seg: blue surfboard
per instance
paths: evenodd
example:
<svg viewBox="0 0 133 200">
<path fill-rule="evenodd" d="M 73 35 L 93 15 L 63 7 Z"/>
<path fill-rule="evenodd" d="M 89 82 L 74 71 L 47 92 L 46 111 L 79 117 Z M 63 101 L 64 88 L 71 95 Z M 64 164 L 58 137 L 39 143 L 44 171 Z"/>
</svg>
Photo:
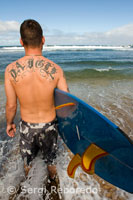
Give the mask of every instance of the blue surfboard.
<svg viewBox="0 0 133 200">
<path fill-rule="evenodd" d="M 62 138 L 64 142 L 72 152 L 75 155 L 71 161 L 68 166 L 68 175 L 73 178 L 77 167 L 80 165 L 85 172 L 89 174 L 95 173 L 102 178 L 112 184 L 128 192 L 133 193 L 133 141 L 121 130 L 113 123 L 108 119 L 86 103 L 73 95 L 69 93 L 62 91 L 58 89 L 55 89 L 55 102 L 57 117 L 59 125 L 58 124 L 59 133 Z"/>
</svg>

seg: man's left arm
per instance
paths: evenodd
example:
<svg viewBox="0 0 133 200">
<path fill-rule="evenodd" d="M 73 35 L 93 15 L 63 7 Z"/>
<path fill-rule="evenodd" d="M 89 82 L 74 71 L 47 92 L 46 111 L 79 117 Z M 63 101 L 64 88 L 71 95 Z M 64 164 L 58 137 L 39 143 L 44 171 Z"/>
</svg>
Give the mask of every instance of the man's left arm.
<svg viewBox="0 0 133 200">
<path fill-rule="evenodd" d="M 17 98 L 15 90 L 12 84 L 9 76 L 9 72 L 8 69 L 6 69 L 5 74 L 5 85 L 6 101 L 6 116 L 7 126 L 6 131 L 7 133 L 10 137 L 14 137 L 14 133 L 16 132 L 16 127 L 14 123 L 13 122 L 14 118 L 16 114 L 17 106 Z"/>
</svg>

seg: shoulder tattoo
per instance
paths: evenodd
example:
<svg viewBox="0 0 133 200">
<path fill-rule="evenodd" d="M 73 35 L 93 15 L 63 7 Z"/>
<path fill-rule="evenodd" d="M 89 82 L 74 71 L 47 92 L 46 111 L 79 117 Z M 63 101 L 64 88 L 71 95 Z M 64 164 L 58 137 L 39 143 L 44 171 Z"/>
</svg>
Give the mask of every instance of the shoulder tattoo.
<svg viewBox="0 0 133 200">
<path fill-rule="evenodd" d="M 47 62 L 44 60 L 39 60 L 39 59 L 34 62 L 34 58 L 33 60 L 32 58 L 27 60 L 22 64 L 21 64 L 17 61 L 8 72 L 9 72 L 11 76 L 15 83 L 18 82 L 20 76 L 22 78 L 28 73 L 30 73 L 35 71 L 35 69 L 38 69 L 39 71 L 41 76 L 46 78 L 49 79 L 53 80 L 55 79 L 55 75 L 57 72 L 56 68 L 55 68 L 54 64 L 50 63 L 51 62 Z"/>
</svg>

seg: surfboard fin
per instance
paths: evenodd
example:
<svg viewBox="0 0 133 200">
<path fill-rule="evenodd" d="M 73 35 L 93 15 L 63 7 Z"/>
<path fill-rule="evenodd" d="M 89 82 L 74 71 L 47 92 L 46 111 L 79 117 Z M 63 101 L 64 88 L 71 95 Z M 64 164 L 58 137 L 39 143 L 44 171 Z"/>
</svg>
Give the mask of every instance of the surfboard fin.
<svg viewBox="0 0 133 200">
<path fill-rule="evenodd" d="M 95 144 L 91 144 L 85 151 L 82 156 L 82 157 L 78 154 L 75 155 L 70 162 L 67 169 L 67 174 L 68 172 L 69 177 L 74 178 L 75 173 L 78 166 L 81 165 L 82 169 L 87 173 L 92 175 L 93 173 L 94 175 L 95 169 L 95 164 L 96 160 L 104 156 L 108 155 L 109 154 L 102 149 L 96 145 Z"/>
<path fill-rule="evenodd" d="M 68 172 L 69 177 L 74 178 L 74 177 L 76 170 L 81 163 L 81 156 L 78 154 L 74 155 L 74 156 L 70 162 L 67 169 L 67 174 Z"/>
<path fill-rule="evenodd" d="M 96 145 L 95 144 L 91 144 L 85 151 L 82 156 L 82 160 L 81 158 L 82 163 L 81 164 L 82 168 L 86 173 L 90 174 L 94 174 L 95 168 L 95 164 L 96 160 L 106 155 L 107 155 L 109 154 L 102 149 Z"/>
</svg>

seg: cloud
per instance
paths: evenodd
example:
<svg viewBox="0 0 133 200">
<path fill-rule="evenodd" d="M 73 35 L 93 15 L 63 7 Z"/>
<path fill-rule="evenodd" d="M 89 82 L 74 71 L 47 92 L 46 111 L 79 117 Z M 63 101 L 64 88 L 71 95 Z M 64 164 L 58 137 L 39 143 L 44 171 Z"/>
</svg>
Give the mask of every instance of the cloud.
<svg viewBox="0 0 133 200">
<path fill-rule="evenodd" d="M 49 44 L 72 44 L 87 45 L 85 44 L 92 45 L 126 45 L 133 44 L 133 24 L 129 24 L 106 32 L 86 32 L 81 34 L 73 33 L 66 33 L 59 31 L 53 32 L 53 34 L 49 35 L 46 36 L 46 42 Z"/>
<path fill-rule="evenodd" d="M 14 21 L 0 21 L 0 45 L 14 45 L 19 44 L 19 32 L 20 24 L 18 22 Z"/>
<path fill-rule="evenodd" d="M 115 36 L 120 35 L 118 36 L 123 35 L 125 35 L 130 37 L 131 36 L 132 38 L 133 34 L 133 24 L 129 24 L 121 27 L 119 27 L 113 30 L 106 32 L 106 35 L 110 36 L 114 36 L 115 34 Z"/>
<path fill-rule="evenodd" d="M 69 44 L 76 45 L 126 45 L 133 44 L 133 24 L 127 24 L 127 25 L 116 28 L 112 30 L 110 30 L 106 32 L 87 32 L 79 34 L 70 32 L 71 33 L 67 33 L 62 30 L 54 29 L 49 29 L 47 26 L 43 25 L 44 34 L 46 38 L 46 44 L 55 45 L 65 45 Z M 20 35 L 19 34 L 19 30 L 20 24 L 16 21 L 0 21 L 0 45 L 19 45 L 19 39 Z"/>
<path fill-rule="evenodd" d="M 6 22 L 0 21 L 0 33 L 3 32 L 12 31 L 10 32 L 15 31 L 19 31 L 20 24 L 18 22 L 14 21 L 4 21 Z"/>
</svg>

